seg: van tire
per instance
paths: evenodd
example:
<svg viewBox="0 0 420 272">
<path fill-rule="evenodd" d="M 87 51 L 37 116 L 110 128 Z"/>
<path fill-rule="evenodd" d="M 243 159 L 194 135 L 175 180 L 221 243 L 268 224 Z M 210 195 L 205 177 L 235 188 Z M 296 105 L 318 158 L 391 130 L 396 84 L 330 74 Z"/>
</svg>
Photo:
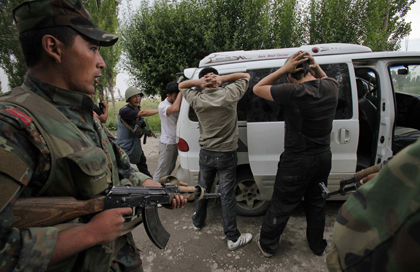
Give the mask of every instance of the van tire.
<svg viewBox="0 0 420 272">
<path fill-rule="evenodd" d="M 264 200 L 259 200 L 260 193 L 256 183 L 252 175 L 248 173 L 242 173 L 237 176 L 237 180 L 235 185 L 234 190 L 237 200 L 237 215 L 249 216 L 251 217 L 264 215 L 268 209 L 270 205 L 270 201 Z"/>
</svg>

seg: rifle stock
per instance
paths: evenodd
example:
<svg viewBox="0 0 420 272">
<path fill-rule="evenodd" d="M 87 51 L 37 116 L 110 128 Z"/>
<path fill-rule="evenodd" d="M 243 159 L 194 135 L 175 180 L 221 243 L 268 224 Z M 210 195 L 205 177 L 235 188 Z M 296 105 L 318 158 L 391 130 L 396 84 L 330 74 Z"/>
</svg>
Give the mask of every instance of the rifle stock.
<svg viewBox="0 0 420 272">
<path fill-rule="evenodd" d="M 52 226 L 61 223 L 83 216 L 100 212 L 104 209 L 104 202 L 105 196 L 102 196 L 87 200 L 78 200 L 72 197 L 37 197 L 19 198 L 13 208 L 14 218 L 14 222 L 13 226 L 22 230 L 32 227 L 41 227 Z"/>
</svg>

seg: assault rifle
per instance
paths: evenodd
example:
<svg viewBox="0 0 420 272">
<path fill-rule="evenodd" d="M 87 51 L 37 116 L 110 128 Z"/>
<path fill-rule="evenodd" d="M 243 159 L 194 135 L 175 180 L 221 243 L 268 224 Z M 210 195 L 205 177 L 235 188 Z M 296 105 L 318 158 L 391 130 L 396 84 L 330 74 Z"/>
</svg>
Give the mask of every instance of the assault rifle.
<svg viewBox="0 0 420 272">
<path fill-rule="evenodd" d="M 99 93 L 99 109 L 103 112 L 101 113 L 105 113 L 104 109 L 105 107 L 103 103 L 103 89 L 100 88 Z"/>
<path fill-rule="evenodd" d="M 361 186 L 360 180 L 369 175 L 375 173 L 379 172 L 380 170 L 389 160 L 384 160 L 383 162 L 362 170 L 358 172 L 355 173 L 353 177 L 347 178 L 340 181 L 340 186 L 338 190 L 330 192 L 329 191 L 323 182 L 319 184 L 323 193 L 322 194 L 323 198 L 327 199 L 332 196 L 334 195 L 338 195 L 339 194 L 343 196 L 356 190 Z M 349 185 L 351 186 L 346 186 Z"/>
<path fill-rule="evenodd" d="M 14 218 L 14 222 L 13 226 L 22 230 L 32 227 L 41 227 L 52 226 L 72 220 L 76 218 L 97 213 L 109 209 L 127 207 L 133 208 L 133 215 L 129 217 L 141 217 L 146 231 L 150 239 L 157 247 L 161 249 L 165 248 L 169 239 L 170 235 L 163 227 L 159 218 L 157 208 L 157 204 L 171 204 L 176 194 L 182 193 L 187 200 L 216 198 L 220 197 L 220 193 L 205 193 L 203 188 L 199 186 L 179 186 L 172 184 L 163 184 L 162 187 L 119 186 L 114 186 L 106 190 L 104 195 L 86 200 L 78 200 L 72 197 L 35 197 L 19 198 L 16 202 L 13 208 Z"/>
<path fill-rule="evenodd" d="M 157 137 L 149 128 L 148 130 L 149 126 L 148 121 L 143 118 L 141 118 L 141 121 L 137 122 L 140 124 L 140 128 L 141 128 L 144 135 L 143 141 L 143 145 L 145 145 L 147 141 L 147 137 L 152 137 L 157 138 Z M 136 130 L 136 127 L 133 129 Z"/>
</svg>

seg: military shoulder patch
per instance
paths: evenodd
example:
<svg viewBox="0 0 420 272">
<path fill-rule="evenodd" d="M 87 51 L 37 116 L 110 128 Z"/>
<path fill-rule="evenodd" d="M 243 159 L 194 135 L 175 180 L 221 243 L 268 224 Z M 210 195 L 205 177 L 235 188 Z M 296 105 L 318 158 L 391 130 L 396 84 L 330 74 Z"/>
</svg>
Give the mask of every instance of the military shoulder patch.
<svg viewBox="0 0 420 272">
<path fill-rule="evenodd" d="M 0 119 L 2 115 L 3 116 L 12 119 L 18 124 L 18 128 L 21 129 L 23 129 L 29 126 L 30 123 L 33 122 L 33 119 L 22 111 L 15 108 L 8 108 L 0 110 Z"/>
</svg>

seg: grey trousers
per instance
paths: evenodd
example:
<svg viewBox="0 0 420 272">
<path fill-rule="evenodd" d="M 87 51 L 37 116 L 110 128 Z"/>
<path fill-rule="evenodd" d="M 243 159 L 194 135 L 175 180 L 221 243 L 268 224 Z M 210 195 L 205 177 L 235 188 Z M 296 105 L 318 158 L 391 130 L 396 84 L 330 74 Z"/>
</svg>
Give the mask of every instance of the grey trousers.
<svg viewBox="0 0 420 272">
<path fill-rule="evenodd" d="M 177 155 L 178 157 L 178 152 L 177 145 L 175 144 L 165 144 L 161 142 L 159 142 L 159 151 L 158 166 L 154 174 L 153 179 L 155 181 L 159 182 L 160 178 L 167 175 L 170 175 L 173 171 L 176 165 Z"/>
</svg>

